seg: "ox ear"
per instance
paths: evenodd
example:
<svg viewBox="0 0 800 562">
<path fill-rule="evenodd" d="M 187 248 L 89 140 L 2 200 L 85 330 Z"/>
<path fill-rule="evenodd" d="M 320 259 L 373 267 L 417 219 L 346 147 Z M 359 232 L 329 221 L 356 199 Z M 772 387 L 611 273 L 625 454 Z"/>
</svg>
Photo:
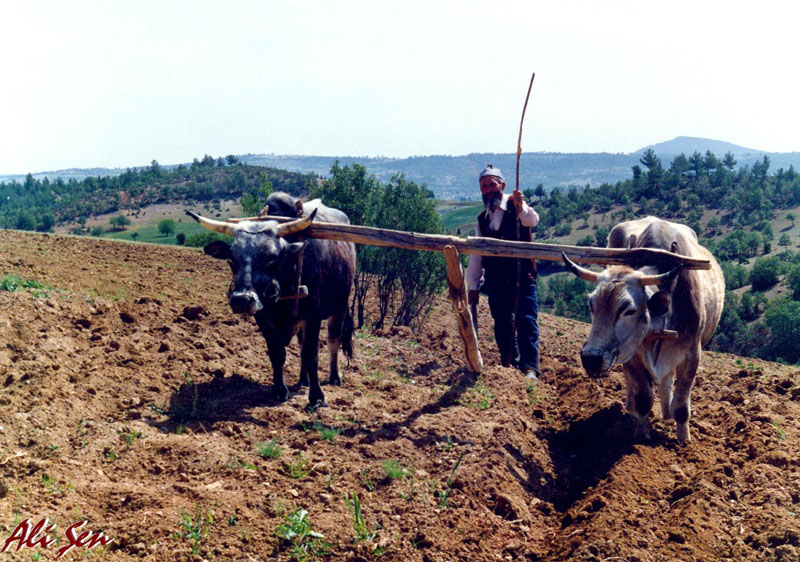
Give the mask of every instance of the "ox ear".
<svg viewBox="0 0 800 562">
<path fill-rule="evenodd" d="M 301 242 L 291 243 L 287 243 L 285 251 L 286 255 L 293 256 L 298 254 L 304 250 L 307 244 L 306 240 Z"/>
<path fill-rule="evenodd" d="M 204 252 L 208 255 L 216 259 L 231 259 L 230 245 L 223 241 L 214 241 L 204 247 Z"/>
<path fill-rule="evenodd" d="M 656 291 L 650 298 L 647 305 L 651 316 L 662 316 L 668 312 L 671 302 L 671 294 L 666 291 Z"/>
</svg>

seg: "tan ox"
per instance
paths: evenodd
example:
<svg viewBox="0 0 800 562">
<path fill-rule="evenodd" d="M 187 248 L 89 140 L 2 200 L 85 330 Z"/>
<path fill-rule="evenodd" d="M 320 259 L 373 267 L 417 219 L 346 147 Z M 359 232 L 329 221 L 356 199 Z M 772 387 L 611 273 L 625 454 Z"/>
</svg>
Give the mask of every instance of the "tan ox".
<svg viewBox="0 0 800 562">
<path fill-rule="evenodd" d="M 595 375 L 605 372 L 618 363 L 622 363 L 627 387 L 626 408 L 637 420 L 637 434 L 649 438 L 648 416 L 652 407 L 654 382 L 658 387 L 663 419 L 675 419 L 678 441 L 690 440 L 688 422 L 691 412 L 690 395 L 701 356 L 701 347 L 711 339 L 721 316 L 724 300 L 724 279 L 721 269 L 709 251 L 699 245 L 694 231 L 688 227 L 653 217 L 620 223 L 612 229 L 608 237 L 608 248 L 659 248 L 686 256 L 711 260 L 711 270 L 674 270 L 661 272 L 651 265 L 635 269 L 625 266 L 611 266 L 598 274 L 575 264 L 563 256 L 568 267 L 579 277 L 597 284 L 597 288 L 588 296 L 592 322 L 590 334 L 581 352 L 581 361 L 588 374 Z M 677 339 L 660 339 L 647 337 L 665 330 L 675 330 L 678 335 Z"/>
</svg>

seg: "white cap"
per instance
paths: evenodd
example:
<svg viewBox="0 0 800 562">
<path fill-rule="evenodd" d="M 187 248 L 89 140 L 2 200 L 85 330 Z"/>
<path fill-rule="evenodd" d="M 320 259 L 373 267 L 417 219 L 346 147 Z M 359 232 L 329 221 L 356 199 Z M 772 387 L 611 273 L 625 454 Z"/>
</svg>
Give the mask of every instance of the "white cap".
<svg viewBox="0 0 800 562">
<path fill-rule="evenodd" d="M 479 180 L 487 176 L 491 176 L 499 178 L 501 181 L 505 181 L 503 176 L 500 170 L 496 168 L 491 164 L 487 164 L 486 168 L 480 172 L 479 176 Z"/>
</svg>

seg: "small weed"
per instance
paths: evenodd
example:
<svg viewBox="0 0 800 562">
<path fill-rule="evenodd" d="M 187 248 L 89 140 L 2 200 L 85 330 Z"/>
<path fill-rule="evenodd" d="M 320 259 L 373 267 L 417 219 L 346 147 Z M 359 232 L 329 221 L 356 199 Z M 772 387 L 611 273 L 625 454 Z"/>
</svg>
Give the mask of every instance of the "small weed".
<svg viewBox="0 0 800 562">
<path fill-rule="evenodd" d="M 228 526 L 236 526 L 238 523 L 238 519 L 237 514 L 235 508 L 233 512 L 231 515 L 230 515 L 227 522 Z"/>
<path fill-rule="evenodd" d="M 0 290 L 10 292 L 14 292 L 22 289 L 26 289 L 32 294 L 38 298 L 45 298 L 49 296 L 49 292 L 52 288 L 34 280 L 25 280 L 13 274 L 10 274 L 0 279 Z"/>
<path fill-rule="evenodd" d="M 41 477 L 47 493 L 63 494 L 64 492 L 69 491 L 74 489 L 71 483 L 61 483 L 56 479 L 51 477 L 47 474 L 43 473 Z"/>
<path fill-rule="evenodd" d="M 283 546 L 288 547 L 291 558 L 300 562 L 308 562 L 316 556 L 327 556 L 330 552 L 331 544 L 324 541 L 324 535 L 313 530 L 313 524 L 309 518 L 308 513 L 305 509 L 300 508 L 290 514 L 285 516 L 283 521 L 276 530 L 276 537 L 281 541 Z"/>
<path fill-rule="evenodd" d="M 357 493 L 354 492 L 352 497 L 345 493 L 345 502 L 351 515 L 354 530 L 356 534 L 355 542 L 362 541 L 372 541 L 377 537 L 379 526 L 374 529 L 370 529 L 366 522 Z"/>
<path fill-rule="evenodd" d="M 48 493 L 55 491 L 55 487 L 57 483 L 57 481 L 53 479 L 47 474 L 43 473 L 41 477 L 43 483 Z"/>
<path fill-rule="evenodd" d="M 285 467 L 289 476 L 293 478 L 302 480 L 308 477 L 311 471 L 306 468 L 309 461 L 302 458 L 302 453 L 298 451 L 297 458 L 294 462 L 285 464 Z"/>
<path fill-rule="evenodd" d="M 50 457 L 54 456 L 56 452 L 60 447 L 54 444 L 50 444 L 48 447 L 47 456 Z"/>
<path fill-rule="evenodd" d="M 447 435 L 445 441 L 436 442 L 436 447 L 441 451 L 448 451 L 452 449 L 453 443 L 452 436 Z"/>
<path fill-rule="evenodd" d="M 363 430 L 363 423 L 359 420 L 354 417 L 352 418 L 348 416 L 340 414 L 334 414 L 334 418 L 339 421 L 343 421 L 352 425 L 356 426 L 359 430 Z"/>
<path fill-rule="evenodd" d="M 125 425 L 122 430 L 117 432 L 120 437 L 122 438 L 126 446 L 126 450 L 131 448 L 133 441 L 141 437 L 141 432 L 132 429 Z"/>
<path fill-rule="evenodd" d="M 459 403 L 463 406 L 476 408 L 482 411 L 489 408 L 494 397 L 493 391 L 488 387 L 479 379 L 478 379 L 473 387 L 459 399 Z"/>
<path fill-rule="evenodd" d="M 281 455 L 281 450 L 275 441 L 276 440 L 271 440 L 268 442 L 262 442 L 256 443 L 256 451 L 258 455 L 264 458 L 276 458 Z"/>
<path fill-rule="evenodd" d="M 401 381 L 406 384 L 416 384 L 414 380 L 410 379 L 412 374 L 409 369 L 407 365 L 403 364 L 397 364 L 395 368 Z"/>
<path fill-rule="evenodd" d="M 225 465 L 225 467 L 234 470 L 239 469 L 258 470 L 258 467 L 252 464 L 247 463 L 239 460 L 238 457 L 233 457 L 229 463 Z"/>
<path fill-rule="evenodd" d="M 454 467 L 451 472 L 446 484 L 445 488 L 440 495 L 440 499 L 439 508 L 444 509 L 448 508 L 448 501 L 450 489 L 455 472 L 462 462 L 463 458 L 466 453 L 462 452 L 457 461 Z"/>
<path fill-rule="evenodd" d="M 110 448 L 106 448 L 104 452 L 105 457 L 112 461 L 118 460 L 119 456 L 114 450 Z"/>
<path fill-rule="evenodd" d="M 185 386 L 191 389 L 192 395 L 191 405 L 188 405 L 176 399 L 169 412 L 169 416 L 174 420 L 182 423 L 199 419 L 203 416 L 204 412 L 201 412 L 198 406 L 199 402 L 199 394 L 198 385 L 189 376 L 188 370 L 184 374 L 184 382 L 177 387 L 177 392 L 180 392 Z"/>
<path fill-rule="evenodd" d="M 173 538 L 176 540 L 185 539 L 192 542 L 192 555 L 200 554 L 202 544 L 204 540 L 208 535 L 210 526 L 214 525 L 214 515 L 207 509 L 203 509 L 198 505 L 195 509 L 195 513 L 194 518 L 181 509 L 180 531 L 174 533 Z"/>
<path fill-rule="evenodd" d="M 540 387 L 538 383 L 534 382 L 525 386 L 528 396 L 529 403 L 532 407 L 538 404 L 543 400 L 543 398 Z"/>
<path fill-rule="evenodd" d="M 772 420 L 771 425 L 773 426 L 777 433 L 777 437 L 779 441 L 783 441 L 785 438 L 785 433 L 781 428 L 778 422 Z"/>
<path fill-rule="evenodd" d="M 363 486 L 370 492 L 375 490 L 376 486 L 374 482 L 369 478 L 370 469 L 364 469 L 360 474 L 360 479 Z"/>
<path fill-rule="evenodd" d="M 411 475 L 411 470 L 408 468 L 402 465 L 395 459 L 384 460 L 382 465 L 385 473 L 388 478 L 393 480 L 406 478 Z"/>
<path fill-rule="evenodd" d="M 340 434 L 343 430 L 339 428 L 327 427 L 320 422 L 315 420 L 313 428 L 318 432 L 321 439 L 326 440 L 332 443 L 335 441 L 336 436 Z"/>
</svg>

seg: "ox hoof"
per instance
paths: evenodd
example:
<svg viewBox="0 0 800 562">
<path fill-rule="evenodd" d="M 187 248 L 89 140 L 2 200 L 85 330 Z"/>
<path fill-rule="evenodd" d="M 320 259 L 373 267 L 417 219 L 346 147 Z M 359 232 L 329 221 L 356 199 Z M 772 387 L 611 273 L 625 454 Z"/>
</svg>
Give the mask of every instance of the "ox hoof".
<svg viewBox="0 0 800 562">
<path fill-rule="evenodd" d="M 646 421 L 642 422 L 637 422 L 636 427 L 634 433 L 634 439 L 643 441 L 644 442 L 649 442 L 652 440 L 650 424 Z"/>
<path fill-rule="evenodd" d="M 308 412 L 313 412 L 320 408 L 325 408 L 330 406 L 323 400 L 315 402 L 311 402 L 304 408 Z"/>
<path fill-rule="evenodd" d="M 335 378 L 329 378 L 327 384 L 333 386 L 341 386 L 342 384 L 341 378 L 337 377 Z"/>
<path fill-rule="evenodd" d="M 290 391 L 288 387 L 285 386 L 281 387 L 273 387 L 272 392 L 273 398 L 279 402 L 285 402 L 289 399 L 290 395 Z"/>
</svg>

